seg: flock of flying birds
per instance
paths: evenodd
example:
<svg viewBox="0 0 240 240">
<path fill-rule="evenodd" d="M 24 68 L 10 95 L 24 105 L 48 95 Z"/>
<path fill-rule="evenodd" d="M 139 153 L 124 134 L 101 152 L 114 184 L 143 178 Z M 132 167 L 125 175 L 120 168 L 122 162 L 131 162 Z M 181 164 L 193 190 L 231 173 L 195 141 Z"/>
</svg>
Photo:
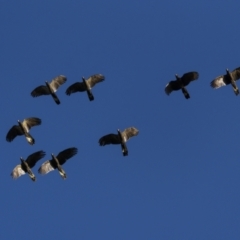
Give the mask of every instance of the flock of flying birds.
<svg viewBox="0 0 240 240">
<path fill-rule="evenodd" d="M 74 147 L 73 148 L 69 148 L 62 151 L 56 156 L 51 153 L 51 160 L 45 161 L 41 166 L 38 171 L 41 174 L 46 174 L 56 169 L 59 171 L 60 176 L 65 180 L 67 176 L 62 166 L 67 160 L 77 154 L 78 149 Z M 36 142 L 29 132 L 31 127 L 41 125 L 41 119 L 34 117 L 23 119 L 22 122 L 18 120 L 18 125 L 14 125 L 8 132 L 6 136 L 6 141 L 11 142 L 18 136 L 24 135 L 27 141 L 31 146 Z M 128 149 L 125 143 L 132 137 L 138 135 L 139 130 L 134 127 L 130 127 L 121 132 L 118 128 L 117 134 L 108 134 L 100 138 L 99 141 L 100 146 L 104 146 L 110 144 L 121 144 L 123 157 L 128 155 Z M 12 171 L 11 176 L 15 179 L 27 173 L 34 182 L 36 178 L 31 169 L 35 166 L 36 163 L 46 155 L 44 151 L 39 151 L 32 154 L 25 160 L 21 157 L 21 164 L 17 165 Z M 185 98 L 189 100 L 190 96 L 186 88 L 186 86 L 192 81 L 197 80 L 199 76 L 198 72 L 195 71 L 186 73 L 181 77 L 176 74 L 176 80 L 171 81 L 165 86 L 165 91 L 168 96 L 173 91 L 181 90 Z M 104 81 L 105 77 L 101 74 L 96 74 L 89 77 L 87 80 L 83 77 L 81 82 L 77 82 L 68 87 L 66 91 L 67 96 L 73 93 L 86 91 L 90 101 L 95 100 L 91 90 L 97 83 Z M 51 95 L 56 103 L 60 105 L 60 101 L 56 94 L 57 89 L 66 82 L 67 78 L 62 75 L 55 77 L 49 84 L 46 80 L 45 84 L 34 89 L 30 94 L 34 97 L 45 95 Z M 226 68 L 226 74 L 217 77 L 210 83 L 211 87 L 216 88 L 231 84 L 234 92 L 237 96 L 239 94 L 239 90 L 236 84 L 236 80 L 240 79 L 240 67 L 231 72 Z"/>
<path fill-rule="evenodd" d="M 175 81 L 171 81 L 166 85 L 165 90 L 166 94 L 169 95 L 172 91 L 176 91 L 181 89 L 186 99 L 187 99 L 191 98 L 186 88 L 187 85 L 192 81 L 197 80 L 199 76 L 198 72 L 192 71 L 194 72 L 189 72 L 184 74 L 181 78 L 176 74 L 176 79 Z M 233 88 L 234 93 L 237 95 L 239 94 L 239 90 L 236 84 L 236 80 L 240 79 L 240 67 L 239 67 L 230 72 L 227 68 L 226 70 L 226 74 L 217 77 L 210 83 L 211 87 L 215 89 L 231 84 Z"/>
<path fill-rule="evenodd" d="M 51 159 L 44 162 L 38 170 L 39 174 L 46 174 L 53 170 L 57 169 L 60 175 L 65 180 L 67 176 L 62 166 L 66 161 L 72 157 L 77 154 L 78 149 L 74 147 L 61 151 L 56 157 L 54 154 L 51 154 Z M 24 136 L 29 144 L 32 145 L 35 143 L 35 139 L 31 136 L 29 132 L 32 127 L 36 126 L 41 125 L 41 119 L 34 117 L 29 118 L 25 118 L 22 122 L 18 120 L 18 124 L 11 127 L 6 136 L 6 140 L 9 142 L 13 141 L 17 136 Z M 117 134 L 108 134 L 100 138 L 99 141 L 100 146 L 104 146 L 108 144 L 120 144 L 122 148 L 123 157 L 128 155 L 128 150 L 126 144 L 127 140 L 132 137 L 137 135 L 140 132 L 134 127 L 130 127 L 121 132 L 118 128 Z M 36 178 L 32 170 L 32 169 L 40 159 L 42 159 L 47 154 L 43 151 L 38 151 L 28 156 L 26 160 L 21 157 L 21 164 L 17 165 L 13 170 L 11 174 L 12 178 L 16 179 L 23 175 L 27 173 L 32 180 L 36 182 Z M 66 91 L 67 96 L 73 93 L 86 91 L 90 101 L 93 101 L 94 99 L 91 89 L 94 86 L 98 83 L 104 81 L 105 77 L 101 74 L 96 74 L 89 77 L 88 79 L 82 78 L 82 82 L 77 82 L 68 87 Z M 49 84 L 46 80 L 45 85 L 37 86 L 31 93 L 32 97 L 36 97 L 44 95 L 51 95 L 58 106 L 60 101 L 56 93 L 59 87 L 66 82 L 67 78 L 62 75 L 55 77 Z"/>
</svg>

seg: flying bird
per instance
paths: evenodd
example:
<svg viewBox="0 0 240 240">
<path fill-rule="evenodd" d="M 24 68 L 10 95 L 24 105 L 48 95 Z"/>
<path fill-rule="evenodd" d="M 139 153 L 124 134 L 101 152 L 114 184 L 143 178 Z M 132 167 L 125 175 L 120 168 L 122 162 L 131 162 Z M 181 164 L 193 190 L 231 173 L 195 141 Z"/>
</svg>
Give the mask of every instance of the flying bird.
<svg viewBox="0 0 240 240">
<path fill-rule="evenodd" d="M 66 179 L 67 176 L 65 172 L 62 167 L 62 166 L 66 161 L 72 157 L 77 154 L 78 150 L 77 148 L 69 148 L 62 151 L 56 156 L 53 154 L 51 154 L 52 158 L 52 159 L 47 161 L 42 164 L 38 171 L 41 174 L 46 174 L 53 170 L 58 169 L 59 173 L 63 179 Z"/>
<path fill-rule="evenodd" d="M 46 81 L 45 82 L 46 86 L 44 85 L 39 86 L 32 91 L 31 93 L 32 97 L 37 97 L 43 95 L 51 95 L 56 103 L 59 104 L 60 104 L 60 101 L 56 94 L 56 92 L 60 86 L 66 82 L 67 78 L 65 76 L 61 75 L 60 75 L 56 77 L 49 83 Z"/>
<path fill-rule="evenodd" d="M 99 142 L 100 146 L 104 146 L 108 144 L 121 144 L 121 145 L 123 156 L 127 156 L 128 154 L 128 150 L 126 144 L 127 141 L 132 137 L 138 135 L 139 131 L 139 130 L 134 127 L 130 127 L 130 128 L 125 129 L 122 133 L 119 129 L 117 130 L 118 134 L 109 134 L 104 136 L 99 139 Z"/>
<path fill-rule="evenodd" d="M 18 120 L 18 125 L 14 125 L 8 132 L 6 136 L 6 140 L 9 142 L 13 141 L 16 136 L 18 136 L 25 135 L 27 142 L 31 145 L 33 145 L 35 142 L 34 138 L 30 135 L 29 131 L 31 128 L 31 127 L 40 125 L 41 123 L 41 119 L 34 117 L 30 117 L 32 118 L 27 118 L 22 121 L 22 122 Z"/>
<path fill-rule="evenodd" d="M 38 161 L 46 155 L 46 153 L 42 151 L 38 151 L 28 156 L 28 157 L 25 161 L 21 156 L 20 161 L 21 159 L 21 164 L 17 165 L 13 170 L 11 174 L 12 178 L 15 179 L 16 179 L 23 175 L 27 173 L 32 180 L 32 181 L 36 181 L 36 178 L 31 169 L 32 168 L 33 168 Z"/>
<path fill-rule="evenodd" d="M 87 91 L 88 97 L 90 101 L 94 100 L 94 97 L 92 93 L 91 88 L 95 86 L 96 84 L 105 80 L 105 77 L 101 74 L 97 74 L 90 76 L 86 81 L 84 77 L 82 77 L 83 82 L 77 82 L 73 84 L 67 88 L 66 93 L 67 95 L 71 95 L 73 93 L 78 92 L 82 92 Z"/>
<path fill-rule="evenodd" d="M 213 80 L 210 84 L 212 88 L 216 89 L 226 85 L 231 84 L 233 88 L 233 90 L 236 96 L 239 94 L 239 90 L 236 84 L 236 82 L 239 78 L 240 80 L 240 67 L 238 67 L 231 72 L 230 73 L 228 69 L 226 69 L 226 74 L 224 75 L 219 76 Z"/>
<path fill-rule="evenodd" d="M 190 96 L 186 88 L 185 87 L 192 81 L 197 80 L 199 76 L 198 72 L 192 71 L 194 72 L 190 72 L 186 73 L 181 77 L 179 77 L 176 73 L 176 80 L 171 81 L 166 85 L 165 90 L 166 94 L 169 95 L 172 91 L 176 91 L 181 89 L 186 99 L 189 99 L 190 97 Z"/>
</svg>

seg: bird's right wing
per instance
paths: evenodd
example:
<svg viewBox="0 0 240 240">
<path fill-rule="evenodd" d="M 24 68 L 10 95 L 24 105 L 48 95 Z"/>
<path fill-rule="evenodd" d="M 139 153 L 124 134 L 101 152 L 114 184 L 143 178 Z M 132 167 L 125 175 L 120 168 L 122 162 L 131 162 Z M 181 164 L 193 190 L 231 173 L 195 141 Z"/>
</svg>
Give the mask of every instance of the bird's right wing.
<svg viewBox="0 0 240 240">
<path fill-rule="evenodd" d="M 73 84 L 68 87 L 66 91 L 66 94 L 69 95 L 76 92 L 81 92 L 86 91 L 86 87 L 84 83 L 82 82 L 77 82 Z"/>
<path fill-rule="evenodd" d="M 33 97 L 37 97 L 43 95 L 49 95 L 50 93 L 49 88 L 48 90 L 47 86 L 42 85 L 36 88 L 31 92 L 31 96 Z"/>
<path fill-rule="evenodd" d="M 36 163 L 46 155 L 47 154 L 43 151 L 39 151 L 37 152 L 36 152 L 28 156 L 28 159 L 27 157 L 26 161 L 28 164 L 30 168 L 34 167 Z"/>
<path fill-rule="evenodd" d="M 165 93 L 168 95 L 170 95 L 171 92 L 174 91 L 181 89 L 181 87 L 178 81 L 174 80 L 171 81 L 166 85 L 165 89 Z"/>
<path fill-rule="evenodd" d="M 20 164 L 16 166 L 13 170 L 11 174 L 12 178 L 15 179 L 16 179 L 21 176 L 25 174 L 25 170 L 24 172 L 21 166 L 21 164 Z"/>
<path fill-rule="evenodd" d="M 108 144 L 119 144 L 121 143 L 121 139 L 120 139 L 118 134 L 110 134 L 106 135 L 100 138 L 99 141 L 100 146 L 104 146 Z"/>
<path fill-rule="evenodd" d="M 13 141 L 13 139 L 17 136 L 23 135 L 23 133 L 21 129 L 18 125 L 14 125 L 8 132 L 6 136 L 6 140 L 9 142 Z"/>
<path fill-rule="evenodd" d="M 54 170 L 53 166 L 51 164 L 49 159 L 48 161 L 44 162 L 38 170 L 39 173 L 41 174 L 45 174 L 49 173 L 49 172 Z"/>
</svg>

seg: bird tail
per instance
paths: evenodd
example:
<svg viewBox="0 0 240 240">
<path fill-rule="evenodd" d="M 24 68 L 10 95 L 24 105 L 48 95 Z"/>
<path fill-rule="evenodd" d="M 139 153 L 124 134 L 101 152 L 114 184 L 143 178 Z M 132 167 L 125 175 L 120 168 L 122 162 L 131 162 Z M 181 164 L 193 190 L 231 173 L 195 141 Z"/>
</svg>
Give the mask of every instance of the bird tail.
<svg viewBox="0 0 240 240">
<path fill-rule="evenodd" d="M 188 92 L 184 86 L 182 89 L 182 91 L 186 99 L 189 99 L 190 97 L 189 93 Z"/>
<path fill-rule="evenodd" d="M 239 94 L 239 90 L 238 89 L 234 89 L 234 94 L 235 92 L 236 96 Z"/>
<path fill-rule="evenodd" d="M 51 94 L 53 98 L 57 105 L 58 104 L 59 106 L 60 102 L 60 101 L 55 93 L 53 93 Z"/>
<path fill-rule="evenodd" d="M 25 134 L 26 139 L 30 145 L 36 144 L 35 143 L 35 139 L 28 133 Z"/>
<path fill-rule="evenodd" d="M 92 90 L 87 90 L 87 93 L 90 101 L 93 101 L 94 99 L 94 97 L 91 91 Z"/>
<path fill-rule="evenodd" d="M 237 86 L 234 80 L 231 79 L 231 84 L 233 88 L 234 92 L 236 96 L 239 94 L 239 91 Z"/>
<path fill-rule="evenodd" d="M 122 150 L 123 156 L 128 156 L 128 151 L 127 147 L 125 143 L 121 143 Z"/>
<path fill-rule="evenodd" d="M 61 177 L 65 180 L 67 177 L 67 176 L 65 172 L 62 167 L 58 166 L 58 170 Z"/>
<path fill-rule="evenodd" d="M 28 174 L 30 177 L 32 181 L 36 181 L 36 177 L 35 176 L 31 170 L 30 171 L 29 169 Z"/>
</svg>

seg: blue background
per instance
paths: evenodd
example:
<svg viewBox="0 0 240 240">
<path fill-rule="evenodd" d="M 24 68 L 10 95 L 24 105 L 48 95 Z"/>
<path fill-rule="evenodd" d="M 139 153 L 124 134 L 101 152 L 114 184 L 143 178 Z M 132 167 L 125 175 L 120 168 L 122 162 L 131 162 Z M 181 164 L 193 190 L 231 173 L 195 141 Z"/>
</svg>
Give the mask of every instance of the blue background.
<svg viewBox="0 0 240 240">
<path fill-rule="evenodd" d="M 239 188 L 240 174 L 239 121 L 240 97 L 236 97 L 230 85 L 214 91 L 209 84 L 218 75 L 225 74 L 226 67 L 232 70 L 240 66 L 239 57 L 239 11 L 240 1 L 176 1 L 126 1 L 95 0 L 83 1 L 5 1 L 0 2 L 0 18 L 1 114 L 1 163 L 0 186 L 1 192 L 0 239 L 102 239 L 107 240 L 138 239 L 191 240 L 240 239 L 240 192 Z M 57 154 L 68 147 L 78 147 L 78 154 L 64 165 L 68 178 L 64 182 L 56 170 L 43 177 L 36 172 L 39 167 L 52 153 Z M 123 157 L 120 146 L 98 146 L 98 139 L 105 134 L 116 132 L 117 128 L 124 129 L 133 126 L 139 129 L 139 135 L 128 141 L 129 157 Z M 11 126 L 28 117 L 40 117 L 43 124 L 30 130 L 37 143 L 31 147 L 23 137 L 18 137 L 11 143 L 6 142 L 5 137 Z M 26 174 L 15 181 L 10 178 L 11 171 L 20 161 L 21 156 L 25 158 L 30 154 L 42 149 L 48 154 L 32 169 L 38 179 L 34 184 Z M 86 93 L 76 93 L 69 97 L 65 93 L 67 86 L 95 73 L 103 73 L 107 79 L 93 88 L 94 102 L 89 101 Z M 67 82 L 59 88 L 57 94 L 61 102 L 58 107 L 50 96 L 32 98 L 29 93 L 36 87 L 60 74 L 67 75 Z M 168 96 L 164 93 L 165 84 L 188 71 L 199 71 L 199 79 L 187 87 L 191 98 L 186 100 L 180 90 Z"/>
</svg>

